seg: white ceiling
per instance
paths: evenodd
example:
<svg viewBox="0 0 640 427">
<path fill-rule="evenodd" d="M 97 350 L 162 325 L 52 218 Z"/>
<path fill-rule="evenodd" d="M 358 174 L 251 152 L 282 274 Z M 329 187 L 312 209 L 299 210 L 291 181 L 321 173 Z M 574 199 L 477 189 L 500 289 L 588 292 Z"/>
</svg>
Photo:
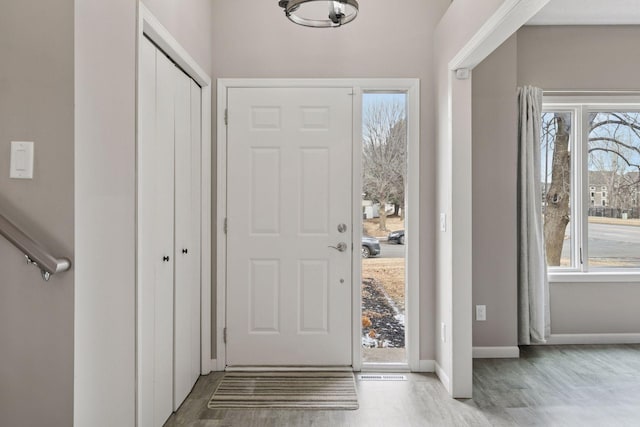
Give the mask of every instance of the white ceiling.
<svg viewBox="0 0 640 427">
<path fill-rule="evenodd" d="M 551 0 L 539 13 L 528 22 L 528 25 L 625 25 L 640 24 L 640 0 Z"/>
</svg>

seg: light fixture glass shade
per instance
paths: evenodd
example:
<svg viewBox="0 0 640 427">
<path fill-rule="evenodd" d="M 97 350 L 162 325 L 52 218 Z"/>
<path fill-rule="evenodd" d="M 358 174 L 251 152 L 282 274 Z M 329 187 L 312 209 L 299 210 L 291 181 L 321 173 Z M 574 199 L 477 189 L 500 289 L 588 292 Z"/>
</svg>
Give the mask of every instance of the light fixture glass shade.
<svg viewBox="0 0 640 427">
<path fill-rule="evenodd" d="M 356 0 L 280 0 L 279 5 L 284 8 L 286 16 L 293 22 L 300 25 L 319 28 L 338 27 L 354 20 L 357 16 L 359 7 Z"/>
</svg>

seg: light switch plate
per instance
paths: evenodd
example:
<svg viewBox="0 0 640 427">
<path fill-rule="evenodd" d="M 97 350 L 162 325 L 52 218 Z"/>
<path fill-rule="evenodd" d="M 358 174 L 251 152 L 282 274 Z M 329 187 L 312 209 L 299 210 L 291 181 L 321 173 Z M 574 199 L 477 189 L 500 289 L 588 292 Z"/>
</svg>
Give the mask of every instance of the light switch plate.
<svg viewBox="0 0 640 427">
<path fill-rule="evenodd" d="M 27 141 L 11 141 L 10 174 L 10 178 L 21 179 L 33 179 L 34 148 L 34 143 Z"/>
<path fill-rule="evenodd" d="M 446 227 L 447 229 L 446 222 L 446 213 L 440 213 L 440 231 L 442 232 L 446 232 Z"/>
<path fill-rule="evenodd" d="M 476 321 L 486 321 L 486 305 L 476 305 Z"/>
</svg>

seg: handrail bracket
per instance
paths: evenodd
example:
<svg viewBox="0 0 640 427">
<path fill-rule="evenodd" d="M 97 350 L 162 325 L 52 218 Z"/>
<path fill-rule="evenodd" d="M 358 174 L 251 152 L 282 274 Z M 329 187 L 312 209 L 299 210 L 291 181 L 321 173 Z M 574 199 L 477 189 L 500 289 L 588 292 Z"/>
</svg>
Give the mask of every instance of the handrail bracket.
<svg viewBox="0 0 640 427">
<path fill-rule="evenodd" d="M 2 215 L 0 213 L 0 235 L 4 237 L 17 248 L 24 253 L 27 264 L 37 266 L 40 270 L 43 280 L 48 281 L 53 274 L 69 270 L 71 266 L 71 260 L 64 258 L 57 258 L 52 255 L 45 249 L 28 236 L 14 224 Z"/>
</svg>

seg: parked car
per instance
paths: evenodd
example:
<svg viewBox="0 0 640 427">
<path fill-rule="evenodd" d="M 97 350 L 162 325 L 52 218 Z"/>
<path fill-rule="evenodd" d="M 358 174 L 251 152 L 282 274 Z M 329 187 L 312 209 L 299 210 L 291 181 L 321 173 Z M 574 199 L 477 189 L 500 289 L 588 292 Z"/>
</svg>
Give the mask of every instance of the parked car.
<svg viewBox="0 0 640 427">
<path fill-rule="evenodd" d="M 400 244 L 404 245 L 405 241 L 405 231 L 403 230 L 392 231 L 388 236 L 388 243 L 393 243 Z"/>
<path fill-rule="evenodd" d="M 376 238 L 366 236 L 362 236 L 362 258 L 368 258 L 372 256 L 376 256 L 380 254 L 380 241 Z"/>
</svg>

